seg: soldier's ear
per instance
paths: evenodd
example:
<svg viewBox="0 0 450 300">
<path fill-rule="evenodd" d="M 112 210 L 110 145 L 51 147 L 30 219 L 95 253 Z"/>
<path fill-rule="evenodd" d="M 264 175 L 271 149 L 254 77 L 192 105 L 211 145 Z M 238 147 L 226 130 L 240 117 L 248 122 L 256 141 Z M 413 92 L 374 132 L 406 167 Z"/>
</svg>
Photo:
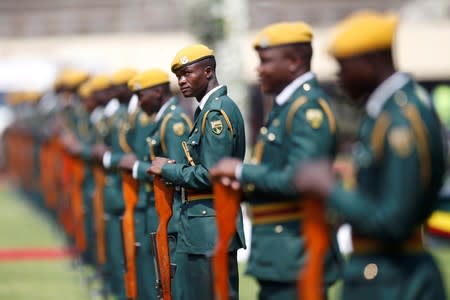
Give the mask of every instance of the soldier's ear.
<svg viewBox="0 0 450 300">
<path fill-rule="evenodd" d="M 209 80 L 213 78 L 213 70 L 211 66 L 207 66 L 204 68 L 205 76 L 208 80 Z"/>
</svg>

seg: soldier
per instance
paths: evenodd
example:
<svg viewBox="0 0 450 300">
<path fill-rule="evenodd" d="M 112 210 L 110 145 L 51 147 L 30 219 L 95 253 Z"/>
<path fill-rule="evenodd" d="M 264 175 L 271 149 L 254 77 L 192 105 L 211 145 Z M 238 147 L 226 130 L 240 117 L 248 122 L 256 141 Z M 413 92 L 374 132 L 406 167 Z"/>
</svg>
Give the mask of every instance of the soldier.
<svg viewBox="0 0 450 300">
<path fill-rule="evenodd" d="M 445 169 L 444 147 L 441 128 L 429 97 L 409 75 L 395 70 L 391 48 L 397 24 L 397 16 L 375 12 L 367 11 L 353 14 L 339 24 L 330 51 L 339 64 L 339 83 L 357 105 L 364 106 L 366 115 L 360 128 L 359 141 L 354 151 L 354 158 L 357 170 L 357 185 L 354 190 L 345 190 L 332 176 L 330 163 L 325 161 L 314 162 L 301 166 L 295 178 L 295 184 L 300 192 L 315 192 L 324 198 L 331 214 L 340 219 L 351 224 L 354 252 L 346 268 L 342 299 L 446 299 L 442 281 L 437 267 L 432 257 L 423 247 L 421 236 L 421 226 L 429 215 L 437 201 Z"/>
<path fill-rule="evenodd" d="M 181 142 L 187 140 L 192 123 L 180 105 L 178 99 L 172 96 L 170 89 L 169 76 L 166 72 L 158 69 L 150 69 L 134 77 L 130 82 L 129 87 L 139 98 L 139 105 L 147 115 L 155 115 L 154 124 L 146 139 L 135 140 L 134 147 L 134 153 L 124 156 L 118 166 L 125 170 L 132 171 L 133 177 L 139 181 L 143 187 L 144 197 L 140 197 L 141 201 L 135 211 L 136 226 L 135 228 L 138 241 L 142 248 L 138 253 L 137 262 L 138 274 L 141 274 L 138 278 L 139 299 L 155 299 L 155 278 L 153 262 L 154 257 L 150 251 L 148 238 L 150 233 L 156 231 L 158 224 L 158 219 L 155 208 L 155 201 L 151 185 L 154 178 L 145 171 L 151 166 L 151 161 L 157 156 L 163 156 L 180 162 L 185 158 Z M 173 236 L 171 248 L 171 261 L 175 262 L 175 253 L 178 219 L 181 200 L 176 193 L 173 209 L 173 216 L 169 224 L 168 232 Z M 177 298 L 174 290 L 173 297 Z M 145 187 L 149 187 L 149 193 Z"/>
<path fill-rule="evenodd" d="M 212 252 L 217 239 L 211 182 L 209 178 L 208 170 L 224 156 L 230 156 L 243 159 L 245 152 L 245 136 L 243 119 L 237 106 L 227 95 L 227 86 L 219 85 L 215 71 L 216 63 L 212 50 L 202 44 L 187 46 L 178 52 L 172 62 L 171 68 L 177 77 L 180 89 L 185 97 L 195 97 L 199 104 L 194 116 L 194 128 L 190 132 L 188 140 L 183 142 L 185 159 L 179 161 L 158 157 L 153 160 L 149 172 L 156 175 L 160 175 L 166 180 L 182 188 L 182 197 L 183 203 L 181 208 L 177 250 L 177 262 L 179 269 L 177 276 L 181 283 L 184 299 L 211 299 L 213 294 L 212 289 L 212 277 L 210 273 L 210 262 L 207 256 Z M 238 221 L 238 233 L 231 242 L 229 250 L 231 296 L 238 299 L 238 284 L 237 249 L 244 247 L 245 243 L 243 235 L 242 221 L 240 217 Z"/>
<path fill-rule="evenodd" d="M 243 189 L 252 220 L 252 243 L 248 269 L 248 273 L 256 277 L 261 287 L 258 299 L 297 299 L 297 280 L 299 271 L 305 263 L 305 241 L 300 235 L 301 213 L 297 194 L 294 190 L 291 181 L 295 166 L 300 162 L 309 159 L 322 157 L 333 158 L 336 150 L 336 123 L 328 102 L 327 96 L 320 88 L 315 76 L 310 70 L 312 51 L 311 43 L 313 35 L 309 26 L 301 22 L 273 24 L 263 29 L 257 36 L 254 42 L 254 47 L 258 53 L 260 60 L 258 72 L 263 92 L 275 96 L 273 107 L 265 126 L 260 129 L 260 133 L 254 151 L 254 156 L 249 164 L 243 164 L 241 160 L 227 158 L 222 160 L 211 172 L 212 177 L 224 177 L 238 180 Z M 327 274 L 326 283 L 331 284 L 337 279 L 338 273 L 337 263 L 339 256 L 335 238 L 333 238 L 333 250 L 327 258 Z"/>
</svg>

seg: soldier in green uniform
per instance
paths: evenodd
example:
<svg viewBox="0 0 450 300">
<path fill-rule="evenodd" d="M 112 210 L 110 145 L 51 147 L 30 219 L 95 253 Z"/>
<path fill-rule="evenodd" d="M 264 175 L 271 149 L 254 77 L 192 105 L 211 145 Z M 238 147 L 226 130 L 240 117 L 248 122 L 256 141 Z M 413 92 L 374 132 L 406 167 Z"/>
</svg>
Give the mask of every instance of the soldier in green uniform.
<svg viewBox="0 0 450 300">
<path fill-rule="evenodd" d="M 330 163 L 325 161 L 313 162 L 301 166 L 295 178 L 295 183 L 299 191 L 317 193 L 325 199 L 329 211 L 335 217 L 351 224 L 354 251 L 344 273 L 343 299 L 446 299 L 442 280 L 438 269 L 432 257 L 423 247 L 421 237 L 421 226 L 430 214 L 437 201 L 445 170 L 445 156 L 441 127 L 429 97 L 409 75 L 396 71 L 393 62 L 391 47 L 398 21 L 396 16 L 376 12 L 367 11 L 355 13 L 339 24 L 330 51 L 339 64 L 339 83 L 357 105 L 365 106 L 366 115 L 359 130 L 359 141 L 354 151 L 354 158 L 357 170 L 357 185 L 354 190 L 345 190 L 333 177 Z"/>
<path fill-rule="evenodd" d="M 180 282 L 183 295 L 183 299 L 213 299 L 212 278 L 210 261 L 207 255 L 212 253 L 217 239 L 217 235 L 211 182 L 209 178 L 208 170 L 224 156 L 230 156 L 243 159 L 245 152 L 245 136 L 243 119 L 238 108 L 228 95 L 226 86 L 219 85 L 215 72 L 216 63 L 212 50 L 205 46 L 197 44 L 186 47 L 178 52 L 172 62 L 171 70 L 177 75 L 179 88 L 185 97 L 195 97 L 199 104 L 194 116 L 194 125 L 187 140 L 183 142 L 184 154 L 184 159 L 180 161 L 158 157 L 153 160 L 149 171 L 153 174 L 160 175 L 166 180 L 182 188 L 182 202 L 178 232 L 177 256 L 178 272 L 176 276 Z M 238 284 L 237 249 L 245 246 L 241 216 L 238 220 L 238 233 L 229 246 L 230 294 L 233 299 L 238 299 Z"/>
<path fill-rule="evenodd" d="M 261 128 L 251 163 L 244 164 L 239 160 L 227 158 L 222 160 L 211 172 L 212 177 L 237 179 L 244 192 L 252 222 L 252 244 L 247 272 L 255 277 L 260 285 L 259 299 L 297 299 L 297 282 L 298 274 L 305 262 L 305 241 L 301 236 L 301 213 L 299 198 L 290 180 L 298 163 L 310 159 L 324 157 L 333 159 L 336 149 L 336 125 L 333 113 L 330 108 L 327 95 L 320 88 L 315 76 L 310 70 L 312 51 L 311 43 L 313 35 L 309 26 L 301 22 L 284 22 L 270 25 L 262 30 L 257 36 L 254 42 L 254 47 L 258 53 L 260 60 L 258 71 L 262 89 L 264 93 L 275 96 L 273 106 L 265 126 Z M 326 284 L 332 284 L 338 277 L 339 255 L 336 240 L 333 236 L 333 247 L 326 260 Z"/>
<path fill-rule="evenodd" d="M 150 69 L 134 77 L 130 82 L 129 87 L 139 98 L 139 105 L 147 115 L 155 115 L 154 124 L 146 139 L 135 139 L 135 153 L 124 156 L 118 166 L 132 172 L 134 178 L 138 179 L 141 186 L 146 187 L 151 191 L 152 187 L 153 176 L 147 174 L 146 170 L 151 166 L 151 160 L 158 156 L 168 157 L 177 161 L 181 161 L 185 158 L 181 142 L 187 140 L 192 124 L 189 118 L 179 104 L 179 100 L 172 96 L 170 89 L 169 76 L 166 72 L 158 69 Z M 158 224 L 158 217 L 156 213 L 154 194 L 143 189 L 145 198 L 141 197 L 135 213 L 136 225 L 135 229 L 138 242 L 141 246 L 137 258 L 138 278 L 138 299 L 156 299 L 154 266 L 153 261 L 154 257 L 149 248 L 149 234 L 156 231 Z M 181 204 L 180 193 L 176 193 L 173 208 L 173 216 L 169 224 L 168 231 L 171 236 L 171 261 L 176 262 L 175 254 L 179 208 Z M 177 290 L 175 285 L 172 292 L 173 299 L 178 299 Z M 145 222 L 139 222 L 142 218 Z"/>
<path fill-rule="evenodd" d="M 124 152 L 120 144 L 120 133 L 121 127 L 127 120 L 128 115 L 127 110 L 132 94 L 127 85 L 128 81 L 138 73 L 132 69 L 122 69 L 115 73 L 111 77 L 111 84 L 109 88 L 113 97 L 105 107 L 104 112 L 108 129 L 108 133 L 105 147 L 94 150 L 97 158 L 101 158 L 106 174 L 104 194 L 104 202 L 106 233 L 106 247 L 107 259 L 112 278 L 112 290 L 118 299 L 125 299 L 124 270 L 124 265 L 122 241 L 121 236 L 121 220 L 125 207 L 124 201 L 122 195 L 122 183 L 120 175 L 117 171 L 117 166 Z"/>
</svg>

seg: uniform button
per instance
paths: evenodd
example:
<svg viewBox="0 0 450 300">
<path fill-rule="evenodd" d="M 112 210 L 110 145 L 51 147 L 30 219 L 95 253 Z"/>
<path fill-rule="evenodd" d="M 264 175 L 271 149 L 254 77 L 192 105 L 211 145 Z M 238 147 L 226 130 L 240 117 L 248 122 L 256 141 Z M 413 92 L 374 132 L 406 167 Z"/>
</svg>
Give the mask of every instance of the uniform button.
<svg viewBox="0 0 450 300">
<path fill-rule="evenodd" d="M 206 215 L 207 213 L 206 209 L 205 211 L 204 209 L 202 212 L 202 215 Z"/>
<path fill-rule="evenodd" d="M 251 192 L 253 192 L 255 189 L 255 185 L 250 183 L 251 184 L 247 184 L 246 187 L 246 191 Z"/>
<path fill-rule="evenodd" d="M 217 98 L 216 96 L 215 100 L 219 100 L 218 96 Z"/>
<path fill-rule="evenodd" d="M 146 138 L 147 143 L 149 143 L 153 140 L 149 137 Z"/>
<path fill-rule="evenodd" d="M 275 232 L 279 234 L 279 233 L 283 232 L 283 226 L 281 225 L 276 225 L 274 229 Z"/>
<path fill-rule="evenodd" d="M 272 122 L 273 126 L 278 127 L 280 124 L 280 120 L 278 119 L 274 119 Z"/>
<path fill-rule="evenodd" d="M 276 137 L 277 136 L 273 133 L 269 133 L 268 136 L 268 140 L 272 142 L 275 141 Z"/>
<path fill-rule="evenodd" d="M 371 280 L 375 278 L 377 276 L 378 272 L 378 267 L 376 264 L 372 263 L 371 263 L 367 265 L 366 266 L 364 269 L 364 278 L 367 280 Z"/>
<path fill-rule="evenodd" d="M 266 127 L 261 127 L 260 132 L 263 136 L 264 135 L 267 134 L 268 131 Z"/>
<path fill-rule="evenodd" d="M 194 145 L 197 143 L 194 141 L 193 140 L 191 144 Z"/>
<path fill-rule="evenodd" d="M 157 141 L 156 143 L 156 140 L 152 140 L 151 144 L 154 145 L 156 145 Z"/>
<path fill-rule="evenodd" d="M 306 82 L 303 86 L 303 88 L 305 91 L 309 91 L 311 88 L 309 84 L 307 83 Z"/>
<path fill-rule="evenodd" d="M 198 128 L 196 128 L 195 127 L 194 132 L 198 132 Z"/>
<path fill-rule="evenodd" d="M 175 105 L 171 105 L 170 109 L 173 110 L 177 109 L 176 108 L 176 106 Z"/>
</svg>

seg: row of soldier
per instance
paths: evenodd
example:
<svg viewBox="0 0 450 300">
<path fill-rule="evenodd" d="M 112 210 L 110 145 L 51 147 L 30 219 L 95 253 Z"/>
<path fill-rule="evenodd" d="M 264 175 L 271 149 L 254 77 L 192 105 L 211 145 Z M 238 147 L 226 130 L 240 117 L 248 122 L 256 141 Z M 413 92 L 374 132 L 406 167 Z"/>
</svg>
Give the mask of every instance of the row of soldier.
<svg viewBox="0 0 450 300">
<path fill-rule="evenodd" d="M 141 73 L 125 68 L 109 76 L 70 71 L 62 74 L 54 87 L 63 107 L 51 118 L 41 120 L 46 133 L 40 150 L 41 184 L 48 207 L 54 208 L 84 263 L 95 266 L 104 279 L 105 289 L 119 299 L 213 299 L 239 299 L 237 250 L 245 247 L 240 200 L 246 202 L 252 225 L 251 251 L 247 272 L 260 283 L 259 299 L 325 299 L 329 287 L 339 279 L 344 278 L 343 299 L 446 299 L 438 268 L 423 246 L 421 226 L 434 209 L 445 171 L 445 148 L 438 119 L 426 94 L 409 75 L 395 71 L 391 50 L 398 17 L 375 12 L 358 12 L 339 24 L 329 50 L 338 62 L 340 85 L 359 106 L 365 106 L 366 118 L 362 124 L 355 156 L 357 176 L 353 184 L 342 186 L 335 178 L 332 163 L 337 151 L 337 124 L 327 96 L 321 89 L 311 68 L 313 32 L 307 24 L 300 22 L 277 23 L 264 28 L 256 37 L 253 46 L 261 60 L 257 70 L 262 91 L 274 97 L 273 107 L 255 145 L 252 158 L 244 164 L 245 144 L 244 122 L 238 107 L 228 95 L 226 86 L 218 84 L 214 51 L 199 43 L 183 48 L 172 58 L 171 71 L 177 76 L 179 89 L 185 98 L 196 98 L 198 105 L 192 122 L 170 90 L 169 74 L 159 69 L 151 69 Z M 30 162 L 22 162 L 29 155 L 16 150 L 24 138 L 19 127 L 8 130 L 8 156 L 17 176 L 30 183 Z M 344 221 L 353 225 L 354 255 L 344 264 L 335 239 L 335 228 Z M 222 242 L 222 260 L 211 259 Z"/>
</svg>

